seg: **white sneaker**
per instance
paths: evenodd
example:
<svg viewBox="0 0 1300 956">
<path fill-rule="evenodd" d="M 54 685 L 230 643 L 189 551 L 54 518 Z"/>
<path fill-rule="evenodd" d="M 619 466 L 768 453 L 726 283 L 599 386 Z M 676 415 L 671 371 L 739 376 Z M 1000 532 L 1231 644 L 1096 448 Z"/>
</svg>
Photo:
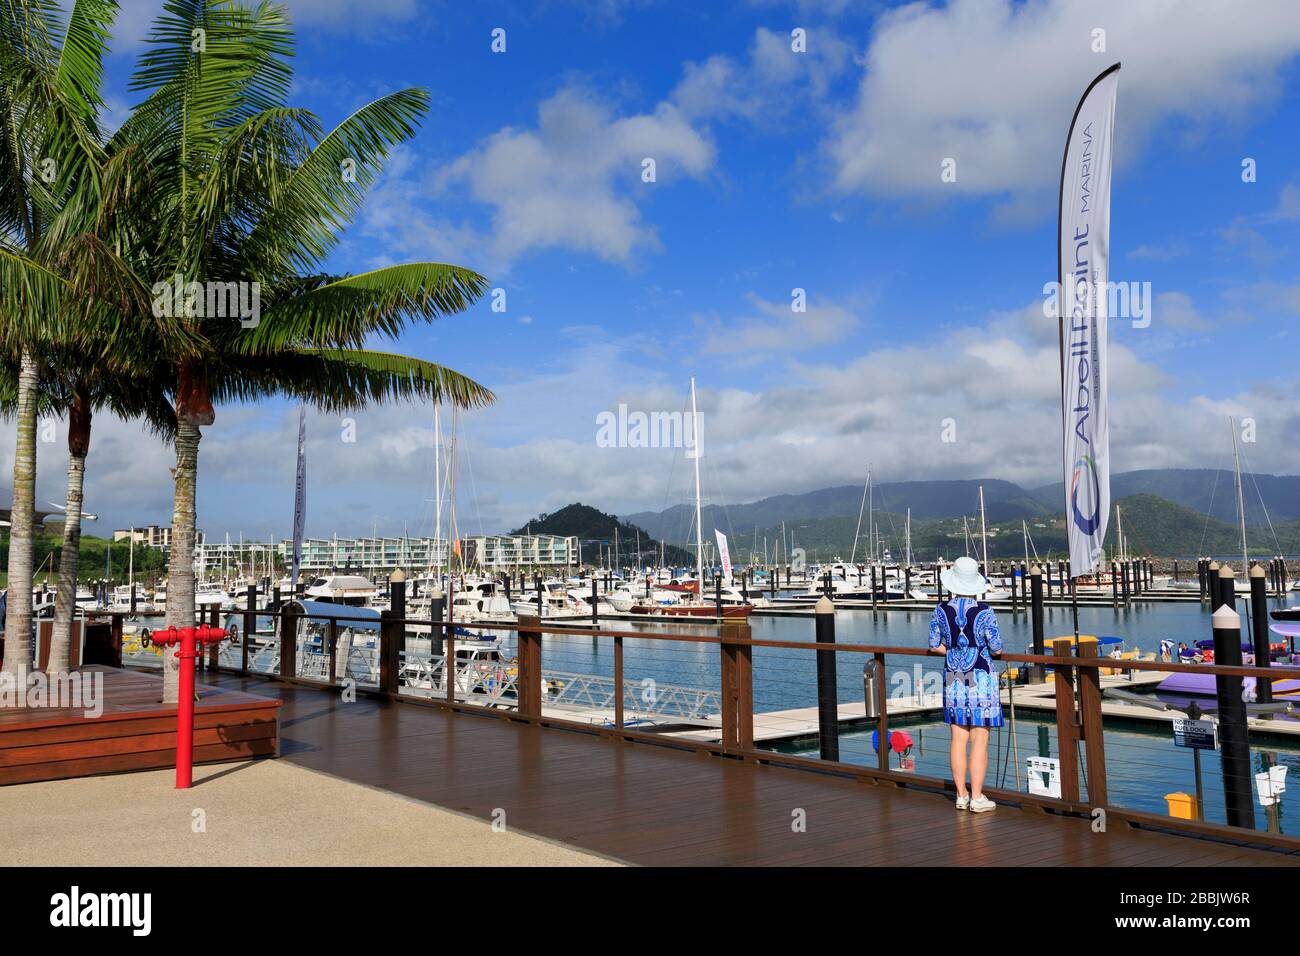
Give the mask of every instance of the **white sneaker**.
<svg viewBox="0 0 1300 956">
<path fill-rule="evenodd" d="M 967 810 L 970 808 L 971 800 L 968 794 L 967 796 L 957 796 L 955 805 L 957 810 Z"/>
<path fill-rule="evenodd" d="M 986 797 L 982 796 L 981 797 L 970 800 L 968 808 L 971 812 L 978 813 L 991 811 L 996 808 L 996 803 Z"/>
</svg>

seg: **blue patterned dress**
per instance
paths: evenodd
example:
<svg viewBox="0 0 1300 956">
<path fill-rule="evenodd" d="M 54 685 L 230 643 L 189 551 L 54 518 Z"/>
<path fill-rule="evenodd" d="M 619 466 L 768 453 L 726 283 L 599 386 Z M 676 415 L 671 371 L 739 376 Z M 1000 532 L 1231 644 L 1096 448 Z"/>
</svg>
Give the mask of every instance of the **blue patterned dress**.
<svg viewBox="0 0 1300 956">
<path fill-rule="evenodd" d="M 937 605 L 931 621 L 929 643 L 930 649 L 947 648 L 944 675 L 944 719 L 946 723 L 967 727 L 1001 727 L 1003 721 L 997 677 L 993 667 L 993 655 L 1002 651 L 1003 645 L 994 610 L 985 604 L 963 596 Z"/>
</svg>

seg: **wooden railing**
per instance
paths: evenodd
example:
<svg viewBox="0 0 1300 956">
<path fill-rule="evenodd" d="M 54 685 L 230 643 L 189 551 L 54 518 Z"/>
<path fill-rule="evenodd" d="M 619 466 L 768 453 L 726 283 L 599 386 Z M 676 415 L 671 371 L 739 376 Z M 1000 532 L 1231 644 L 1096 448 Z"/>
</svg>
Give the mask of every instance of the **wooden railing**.
<svg viewBox="0 0 1300 956">
<path fill-rule="evenodd" d="M 881 742 L 889 740 L 890 717 L 885 676 L 887 658 L 934 658 L 927 648 L 848 643 L 754 639 L 748 622 L 726 622 L 716 634 L 581 628 L 546 625 L 539 618 L 523 616 L 518 623 L 482 625 L 496 631 L 517 632 L 518 699 L 513 709 L 488 708 L 456 698 L 456 680 L 447 678 L 445 697 L 437 699 L 402 692 L 398 669 L 409 625 L 441 629 L 446 661 L 455 662 L 456 628 L 466 623 L 404 617 L 385 610 L 380 617 L 378 688 L 357 688 L 358 692 L 417 705 L 488 714 L 506 719 L 748 760 L 764 764 L 834 773 L 870 782 L 936 791 L 954 791 L 953 781 L 890 768 L 888 747 L 879 745 L 877 767 L 786 754 L 754 746 L 754 649 L 786 649 L 814 654 L 867 655 L 876 666 L 874 728 Z M 1056 703 L 1053 719 L 1057 733 L 1062 786 L 1060 799 L 988 787 L 985 791 L 1001 803 L 1046 812 L 1095 818 L 1101 810 L 1108 821 L 1300 851 L 1300 837 L 1174 818 L 1111 805 L 1108 793 L 1101 671 L 1192 673 L 1230 679 L 1300 677 L 1300 666 L 1232 666 L 1098 657 L 1095 645 L 1062 639 L 1052 642 L 1052 654 L 1003 652 L 1000 661 L 1052 669 Z M 621 692 L 616 694 L 612 726 L 594 725 L 543 712 L 544 635 L 581 637 L 612 645 L 614 684 L 621 689 L 625 678 L 624 651 L 629 640 L 717 646 L 722 736 L 718 744 L 627 727 Z M 291 608 L 243 612 L 241 667 L 220 669 L 249 676 L 248 649 L 259 617 L 279 620 L 280 657 L 277 672 L 266 676 L 292 683 L 324 688 L 338 687 L 345 676 L 334 672 L 340 630 L 353 622 L 375 623 L 373 618 L 341 612 L 326 619 L 325 638 L 330 667 L 327 681 L 300 677 L 294 653 L 303 616 Z M 1077 749 L 1082 742 L 1087 799 L 1081 794 Z M 120 635 L 125 612 L 112 612 L 114 633 Z M 207 623 L 217 623 L 222 613 L 214 608 L 207 612 Z M 214 671 L 220 666 L 215 649 L 205 664 Z"/>
</svg>

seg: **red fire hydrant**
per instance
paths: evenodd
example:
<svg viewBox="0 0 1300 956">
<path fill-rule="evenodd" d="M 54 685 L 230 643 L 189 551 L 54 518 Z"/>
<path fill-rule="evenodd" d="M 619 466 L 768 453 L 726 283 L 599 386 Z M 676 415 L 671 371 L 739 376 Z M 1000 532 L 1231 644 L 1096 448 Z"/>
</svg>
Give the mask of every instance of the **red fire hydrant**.
<svg viewBox="0 0 1300 956">
<path fill-rule="evenodd" d="M 168 628 L 150 634 L 154 645 L 162 647 L 181 644 L 177 656 L 180 660 L 178 715 L 176 746 L 176 789 L 184 789 L 192 787 L 195 686 L 195 661 L 199 655 L 199 645 L 218 643 L 228 635 L 224 629 L 204 625 L 199 627 Z"/>
</svg>

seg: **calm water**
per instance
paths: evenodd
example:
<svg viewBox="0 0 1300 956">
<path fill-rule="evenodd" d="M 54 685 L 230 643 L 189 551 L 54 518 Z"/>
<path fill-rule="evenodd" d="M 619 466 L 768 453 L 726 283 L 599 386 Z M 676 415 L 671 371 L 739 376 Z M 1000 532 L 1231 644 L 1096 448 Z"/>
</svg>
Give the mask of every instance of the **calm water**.
<svg viewBox="0 0 1300 956">
<path fill-rule="evenodd" d="M 1106 739 L 1108 779 L 1112 804 L 1162 814 L 1167 812 L 1164 794 L 1177 791 L 1195 794 L 1192 751 L 1174 747 L 1169 731 L 1108 724 Z M 1161 639 L 1190 642 L 1211 637 L 1209 613 L 1197 602 L 1172 604 L 1143 604 L 1117 612 L 1107 608 L 1080 608 L 1081 632 L 1122 637 L 1128 647 L 1156 652 Z M 717 689 L 719 680 L 718 648 L 713 645 L 649 640 L 625 641 L 625 678 L 637 681 L 653 680 L 660 689 L 667 685 Z M 773 711 L 816 706 L 815 654 L 795 649 L 756 648 L 753 656 L 755 709 Z M 871 610 L 841 610 L 836 613 L 836 641 L 902 647 L 925 647 L 930 612 L 883 612 L 873 617 Z M 1024 760 L 1030 754 L 1056 755 L 1056 733 L 1051 722 L 1022 710 L 1018 711 L 1014 753 L 1009 725 L 991 739 L 990 778 L 1007 787 L 1024 786 Z M 613 676 L 612 644 L 581 637 L 545 636 L 543 662 L 547 670 Z M 925 720 L 903 728 L 914 737 L 915 772 L 947 778 L 947 728 L 938 720 Z M 755 640 L 813 641 L 813 618 L 756 617 L 751 622 Z M 868 656 L 841 652 L 836 656 L 840 703 L 863 701 L 862 671 Z M 1217 751 L 1201 753 L 1206 820 L 1224 821 L 1221 773 Z M 896 658 L 886 661 L 891 687 L 903 683 L 909 693 L 919 665 L 924 673 L 941 670 L 942 658 Z M 1027 651 L 1032 638 L 1029 616 L 1000 612 L 999 624 L 1008 651 Z M 845 733 L 841 738 L 841 760 L 875 765 L 870 730 Z M 1072 615 L 1067 607 L 1046 610 L 1046 639 L 1073 634 Z M 1300 748 L 1268 745 L 1280 764 L 1300 766 Z M 1284 796 L 1280 817 L 1285 832 L 1292 802 L 1300 801 L 1299 780 L 1294 795 Z M 816 740 L 781 748 L 787 752 L 816 755 Z M 707 626 L 697 625 L 671 628 L 677 633 L 709 633 Z M 1252 748 L 1252 765 L 1258 770 L 1265 748 Z M 1257 826 L 1266 827 L 1265 811 L 1256 806 Z M 632 626 L 653 634 L 655 627 Z"/>
</svg>

